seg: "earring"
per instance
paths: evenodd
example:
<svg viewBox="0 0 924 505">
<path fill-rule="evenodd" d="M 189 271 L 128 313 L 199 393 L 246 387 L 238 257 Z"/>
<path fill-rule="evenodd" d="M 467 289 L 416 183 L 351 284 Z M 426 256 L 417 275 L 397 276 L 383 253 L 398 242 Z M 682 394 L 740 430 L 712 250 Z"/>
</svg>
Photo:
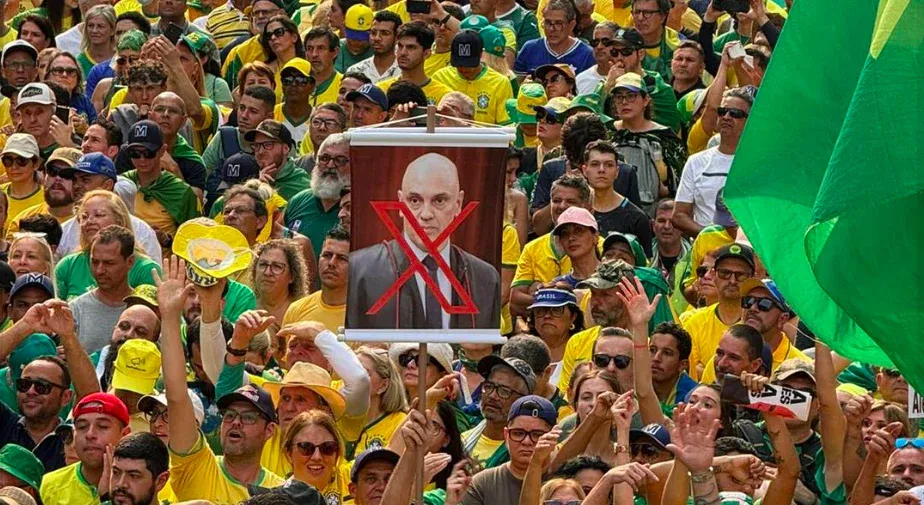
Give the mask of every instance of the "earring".
<svg viewBox="0 0 924 505">
<path fill-rule="evenodd" d="M 570 330 L 574 330 L 576 327 L 576 326 L 572 321 L 572 324 L 570 326 Z"/>
</svg>

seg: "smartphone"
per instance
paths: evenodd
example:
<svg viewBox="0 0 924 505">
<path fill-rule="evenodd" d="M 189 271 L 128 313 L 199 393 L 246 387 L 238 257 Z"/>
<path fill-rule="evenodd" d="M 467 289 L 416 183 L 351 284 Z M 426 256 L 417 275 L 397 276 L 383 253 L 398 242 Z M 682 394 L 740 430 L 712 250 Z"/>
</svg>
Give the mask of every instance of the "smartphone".
<svg viewBox="0 0 924 505">
<path fill-rule="evenodd" d="M 164 32 L 164 36 L 174 44 L 177 44 L 180 39 L 184 34 L 183 30 L 180 26 L 173 23 L 170 23 Z"/>
<path fill-rule="evenodd" d="M 407 10 L 409 14 L 429 14 L 431 10 L 431 0 L 406 0 Z"/>
<path fill-rule="evenodd" d="M 748 12 L 750 9 L 749 0 L 713 0 L 713 5 L 716 9 L 727 12 L 730 14 L 743 13 Z"/>
<path fill-rule="evenodd" d="M 740 41 L 734 41 L 729 44 L 729 56 L 733 59 L 738 59 L 743 58 L 747 56 L 745 51 Z"/>
<path fill-rule="evenodd" d="M 71 108 L 62 106 L 56 106 L 55 114 L 63 123 L 67 124 L 69 120 Z"/>
</svg>

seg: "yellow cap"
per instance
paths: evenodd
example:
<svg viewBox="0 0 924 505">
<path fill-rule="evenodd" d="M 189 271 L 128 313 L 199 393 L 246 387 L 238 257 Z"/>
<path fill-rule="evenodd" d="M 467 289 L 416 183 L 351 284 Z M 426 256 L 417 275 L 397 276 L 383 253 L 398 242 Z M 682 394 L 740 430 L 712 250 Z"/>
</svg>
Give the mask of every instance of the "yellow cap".
<svg viewBox="0 0 924 505">
<path fill-rule="evenodd" d="M 143 304 L 156 311 L 158 310 L 157 287 L 150 284 L 139 284 L 138 286 L 134 287 L 131 293 L 122 300 L 129 305 Z"/>
<path fill-rule="evenodd" d="M 307 77 L 311 77 L 311 64 L 306 60 L 302 58 L 292 58 L 281 68 L 280 75 L 288 69 L 294 69 L 298 71 L 303 75 Z"/>
<path fill-rule="evenodd" d="M 566 111 L 571 105 L 571 99 L 564 97 L 555 97 L 548 101 L 545 107 L 559 113 Z"/>
<path fill-rule="evenodd" d="M 131 391 L 143 395 L 151 394 L 154 390 L 154 386 L 160 374 L 161 366 L 161 353 L 154 342 L 142 339 L 131 339 L 124 342 L 119 350 L 114 366 L 111 388 L 121 390 Z"/>
<path fill-rule="evenodd" d="M 187 274 L 194 283 L 206 287 L 216 284 L 219 279 L 227 277 L 233 273 L 247 268 L 250 264 L 253 255 L 243 234 L 236 229 L 225 225 L 220 225 L 208 219 L 199 219 L 183 223 L 176 232 L 172 248 L 173 253 L 187 261 Z"/>
<path fill-rule="evenodd" d="M 616 79 L 613 90 L 623 88 L 642 93 L 647 94 L 647 89 L 640 75 L 633 72 L 628 72 Z"/>
<path fill-rule="evenodd" d="M 536 124 L 534 107 L 543 106 L 549 101 L 544 89 L 539 83 L 524 83 L 520 88 L 516 101 L 516 110 L 518 117 L 517 123 L 524 124 Z"/>
<path fill-rule="evenodd" d="M 344 23 L 345 34 L 347 39 L 364 40 L 368 40 L 374 15 L 373 9 L 363 4 L 356 4 L 349 8 L 345 14 Z"/>
</svg>

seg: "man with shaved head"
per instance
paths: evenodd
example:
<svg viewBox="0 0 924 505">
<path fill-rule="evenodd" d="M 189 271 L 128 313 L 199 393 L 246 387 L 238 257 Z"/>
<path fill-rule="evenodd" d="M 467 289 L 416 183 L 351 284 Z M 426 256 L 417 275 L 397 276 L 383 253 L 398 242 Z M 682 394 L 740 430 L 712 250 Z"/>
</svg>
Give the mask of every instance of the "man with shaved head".
<svg viewBox="0 0 924 505">
<path fill-rule="evenodd" d="M 439 254 L 472 298 L 479 311 L 475 314 L 447 314 L 440 305 L 437 296 L 425 283 L 423 275 L 418 272 L 375 314 L 365 314 L 410 266 L 409 259 L 395 239 L 351 253 L 346 324 L 348 328 L 379 329 L 410 328 L 447 329 L 452 328 L 497 328 L 499 323 L 500 296 L 498 271 L 488 263 L 454 245 L 448 239 L 440 244 Z M 445 273 L 438 268 L 436 260 L 430 256 L 425 242 L 434 242 L 458 215 L 463 207 L 464 192 L 460 187 L 457 167 L 453 161 L 439 154 L 429 152 L 412 161 L 405 170 L 400 188 L 397 193 L 398 201 L 406 205 L 426 237 L 420 237 L 408 218 L 402 217 L 405 240 L 415 255 L 424 265 L 430 277 L 438 282 L 442 296 L 456 306 L 462 303 Z"/>
</svg>

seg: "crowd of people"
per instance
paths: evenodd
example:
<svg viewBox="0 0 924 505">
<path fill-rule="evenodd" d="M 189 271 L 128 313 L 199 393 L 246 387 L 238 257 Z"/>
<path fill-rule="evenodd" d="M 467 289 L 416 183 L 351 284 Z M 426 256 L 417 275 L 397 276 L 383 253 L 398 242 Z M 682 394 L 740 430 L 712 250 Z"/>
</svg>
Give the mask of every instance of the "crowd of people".
<svg viewBox="0 0 924 505">
<path fill-rule="evenodd" d="M 909 418 L 908 383 L 900 370 L 851 361 L 827 348 L 792 308 L 762 263 L 725 204 L 722 188 L 793 0 L 152 0 L 0 0 L 0 224 L 0 504 L 411 505 L 420 486 L 427 505 L 589 505 L 616 504 L 917 505 L 924 480 L 924 444 L 918 420 Z M 506 344 L 430 344 L 424 361 L 416 344 L 344 342 L 339 336 L 347 310 L 353 170 L 375 171 L 351 165 L 349 128 L 413 125 L 429 104 L 435 106 L 437 126 L 514 128 L 516 135 L 504 158 L 506 192 L 500 272 L 500 330 Z M 229 229 L 247 254 L 232 274 L 204 276 L 186 253 L 193 238 Z M 759 397 L 774 386 L 810 399 L 803 415 L 762 412 L 726 394 L 732 381 Z"/>
</svg>

